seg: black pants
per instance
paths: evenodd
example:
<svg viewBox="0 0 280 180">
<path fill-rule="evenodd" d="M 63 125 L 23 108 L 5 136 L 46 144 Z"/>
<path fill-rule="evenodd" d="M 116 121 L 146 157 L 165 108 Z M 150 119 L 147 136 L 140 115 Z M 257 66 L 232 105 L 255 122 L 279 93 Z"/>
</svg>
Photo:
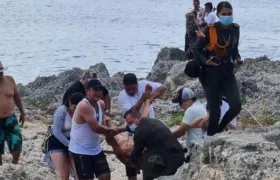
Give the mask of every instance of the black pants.
<svg viewBox="0 0 280 180">
<path fill-rule="evenodd" d="M 207 132 L 207 136 L 211 136 L 223 131 L 229 122 L 238 115 L 241 110 L 241 101 L 239 91 L 234 73 L 233 74 L 234 64 L 226 64 L 217 67 L 215 66 L 211 66 L 203 67 L 202 74 L 200 78 L 200 81 L 202 84 L 206 98 L 209 109 L 209 122 Z M 229 109 L 224 116 L 219 125 L 220 113 L 220 104 L 219 104 L 221 96 L 225 96 L 229 105 Z"/>
</svg>

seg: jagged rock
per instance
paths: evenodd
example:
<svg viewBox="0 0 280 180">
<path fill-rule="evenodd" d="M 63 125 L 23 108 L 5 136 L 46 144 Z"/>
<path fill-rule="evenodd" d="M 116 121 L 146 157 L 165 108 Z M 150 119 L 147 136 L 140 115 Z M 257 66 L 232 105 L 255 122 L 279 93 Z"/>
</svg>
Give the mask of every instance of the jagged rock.
<svg viewBox="0 0 280 180">
<path fill-rule="evenodd" d="M 175 60 L 173 61 L 161 61 L 155 64 L 152 68 L 151 72 L 147 75 L 147 79 L 151 81 L 153 81 L 163 83 L 166 78 L 166 77 L 174 65 L 180 62 L 180 61 Z"/>
<path fill-rule="evenodd" d="M 169 61 L 174 60 L 185 61 L 185 55 L 184 51 L 183 51 L 178 48 L 170 48 L 164 47 L 166 48 L 162 48 L 160 52 L 159 52 L 156 60 L 154 64 L 156 65 L 158 62 L 163 61 Z"/>
<path fill-rule="evenodd" d="M 199 146 L 191 151 L 195 154 L 192 155 L 191 162 L 182 166 L 174 176 L 162 177 L 158 180 L 166 180 L 170 179 L 175 180 L 186 180 L 184 179 L 193 180 L 199 179 L 235 180 L 262 180 L 272 178 L 279 179 L 280 175 L 280 155 L 279 144 L 280 130 L 279 126 L 272 127 L 238 131 L 219 134 L 213 137 L 209 137 Z"/>
<path fill-rule="evenodd" d="M 22 96 L 26 105 L 38 108 L 51 113 L 62 103 L 62 97 L 67 88 L 73 83 L 81 78 L 82 75 L 85 70 L 78 68 L 74 68 L 61 73 L 57 76 L 41 77 L 37 77 L 34 82 L 29 83 L 25 86 L 19 85 L 18 87 L 20 95 Z M 88 70 L 91 70 L 97 73 L 97 77 L 101 80 L 104 86 L 107 87 L 113 97 L 118 94 L 122 87 L 121 84 L 122 80 L 121 73 L 111 78 L 106 67 L 104 63 L 100 63 L 90 67 Z"/>
</svg>

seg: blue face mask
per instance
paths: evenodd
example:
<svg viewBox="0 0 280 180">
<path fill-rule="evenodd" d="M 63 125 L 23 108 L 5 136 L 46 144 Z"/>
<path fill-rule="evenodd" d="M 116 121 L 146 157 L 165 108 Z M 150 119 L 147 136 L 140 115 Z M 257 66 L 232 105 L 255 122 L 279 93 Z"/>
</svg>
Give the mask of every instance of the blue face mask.
<svg viewBox="0 0 280 180">
<path fill-rule="evenodd" d="M 233 16 L 224 16 L 220 15 L 219 20 L 220 18 L 220 22 L 224 25 L 231 25 L 229 24 L 233 23 Z"/>
<path fill-rule="evenodd" d="M 134 133 L 137 127 L 137 125 L 135 124 L 133 124 L 129 126 L 130 131 L 133 133 Z"/>
</svg>

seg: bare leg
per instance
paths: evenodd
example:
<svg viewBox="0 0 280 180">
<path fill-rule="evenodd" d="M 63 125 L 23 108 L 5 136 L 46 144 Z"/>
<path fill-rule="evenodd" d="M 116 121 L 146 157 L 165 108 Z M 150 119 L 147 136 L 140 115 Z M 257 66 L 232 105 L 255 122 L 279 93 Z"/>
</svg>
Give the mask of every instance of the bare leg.
<svg viewBox="0 0 280 180">
<path fill-rule="evenodd" d="M 110 180 L 111 179 L 111 175 L 109 174 L 105 174 L 101 175 L 97 178 L 100 180 Z"/>
<path fill-rule="evenodd" d="M 11 153 L 12 155 L 12 164 L 18 164 L 19 159 L 21 152 L 21 150 L 15 150 Z M 1 160 L 2 162 L 2 159 Z"/>
<path fill-rule="evenodd" d="M 69 180 L 70 171 L 69 168 L 69 164 L 67 156 L 66 157 L 65 153 L 61 152 L 50 153 L 51 159 L 56 169 L 58 175 L 60 179 L 61 180 Z"/>
</svg>

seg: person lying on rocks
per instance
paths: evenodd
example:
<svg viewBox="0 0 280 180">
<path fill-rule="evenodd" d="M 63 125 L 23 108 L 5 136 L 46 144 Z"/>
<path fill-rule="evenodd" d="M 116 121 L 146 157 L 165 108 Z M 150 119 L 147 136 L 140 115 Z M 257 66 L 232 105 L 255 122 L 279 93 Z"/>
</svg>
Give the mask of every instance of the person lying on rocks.
<svg viewBox="0 0 280 180">
<path fill-rule="evenodd" d="M 206 130 L 207 128 L 209 115 L 206 116 L 202 118 L 200 118 L 196 120 L 191 123 L 191 126 L 199 127 L 199 128 L 203 129 L 205 135 L 206 137 Z M 224 116 L 227 111 L 228 111 L 229 107 L 228 103 L 225 101 L 221 99 L 220 100 L 220 106 L 221 116 L 220 121 Z M 225 131 L 231 130 L 235 130 L 237 126 L 236 124 L 236 122 L 237 124 L 236 117 L 227 125 L 227 129 L 226 127 Z M 207 102 L 206 101 L 203 105 L 209 114 L 209 108 L 207 104 Z"/>
<path fill-rule="evenodd" d="M 173 135 L 178 138 L 184 135 L 186 136 L 186 146 L 188 150 L 189 155 L 191 155 L 191 147 L 195 144 L 201 143 L 203 140 L 203 133 L 201 128 L 197 126 L 192 125 L 192 121 L 193 122 L 198 119 L 205 117 L 207 115 L 207 111 L 206 110 L 201 103 L 197 100 L 195 95 L 193 91 L 189 88 L 181 88 L 177 93 L 177 97 L 173 99 L 172 100 L 173 103 L 179 103 L 180 107 L 185 110 L 184 116 L 182 121 L 180 125 L 177 129 L 173 131 Z"/>
<path fill-rule="evenodd" d="M 8 68 L 4 68 L 2 63 L 0 60 L 0 155 L 0 165 L 2 165 L 2 155 L 4 154 L 4 150 L 5 142 L 7 142 L 8 147 L 12 156 L 12 164 L 16 164 L 18 163 L 22 148 L 22 138 L 21 129 L 18 123 L 17 117 L 15 116 L 15 112 L 14 107 L 16 105 L 20 113 L 19 122 L 21 122 L 21 126 L 23 126 L 25 119 L 25 114 L 19 94 L 17 88 L 15 81 L 12 76 L 4 75 L 4 71 Z"/>
<path fill-rule="evenodd" d="M 68 102 L 71 95 L 76 92 L 79 92 L 86 96 L 86 86 L 89 80 L 92 79 L 97 79 L 97 75 L 96 73 L 89 70 L 85 71 L 81 79 L 73 83 L 65 92 L 63 96 L 62 104 L 64 104 Z M 102 94 L 101 101 L 102 99 L 105 103 L 105 111 L 106 113 L 110 113 L 111 103 L 111 98 L 108 90 L 104 87 L 102 87 Z"/>
<path fill-rule="evenodd" d="M 51 135 L 46 141 L 46 154 L 44 158 L 44 162 L 45 162 L 52 168 L 56 170 L 60 180 L 68 180 L 70 175 L 70 170 L 72 170 L 73 175 L 77 178 L 73 161 L 72 157 L 70 155 L 68 148 L 69 147 L 71 127 L 73 114 L 77 105 L 85 96 L 81 93 L 75 93 L 71 95 L 70 100 L 66 104 L 62 105 L 55 111 L 53 121 L 53 125 L 51 129 Z"/>
<path fill-rule="evenodd" d="M 111 128 L 107 127 L 105 123 L 104 118 L 102 107 L 99 101 L 102 96 L 102 92 L 103 86 L 99 80 L 95 79 L 91 79 L 87 84 L 86 91 L 86 97 L 78 104 L 74 113 L 72 123 L 70 137 L 69 150 L 71 153 L 75 166 L 78 177 L 81 180 L 91 180 L 95 177 L 99 178 L 99 180 L 110 180 L 111 176 L 110 169 L 106 158 L 100 144 L 100 134 L 103 134 L 107 136 L 114 136 L 119 133 L 118 128 Z"/>
<path fill-rule="evenodd" d="M 119 160 L 125 165 L 126 169 L 126 174 L 128 178 L 128 180 L 137 180 L 137 176 L 140 172 L 129 160 L 129 156 L 132 151 L 133 147 L 133 138 L 132 134 L 124 133 L 120 133 L 113 137 L 106 137 L 106 140 L 108 144 L 112 146 L 114 153 Z M 145 88 L 145 96 L 142 97 L 144 102 L 147 98 L 151 99 L 152 95 L 152 86 L 148 84 L 147 84 Z M 115 122 L 113 121 L 108 117 L 107 119 L 106 117 L 106 123 L 108 127 L 117 127 Z M 125 126 L 122 130 L 118 126 L 119 131 L 123 132 L 125 131 L 129 131 L 129 126 Z M 148 111 L 147 109 L 145 113 L 144 111 L 141 113 L 144 113 L 143 117 L 148 117 L 149 115 L 150 110 L 148 107 Z"/>
<path fill-rule="evenodd" d="M 167 126 L 163 124 L 160 120 L 154 119 L 149 118 L 148 115 L 151 104 L 149 99 L 147 99 L 144 104 L 143 110 L 140 114 L 140 111 L 132 108 L 126 112 L 124 116 L 125 120 L 129 127 L 129 131 L 134 134 L 134 146 L 132 151 L 130 155 L 130 161 L 137 167 L 143 171 L 143 180 L 152 180 L 161 176 L 165 176 L 174 175 L 179 167 L 183 165 L 185 159 L 183 149 L 181 145 L 173 134 Z"/>
</svg>

